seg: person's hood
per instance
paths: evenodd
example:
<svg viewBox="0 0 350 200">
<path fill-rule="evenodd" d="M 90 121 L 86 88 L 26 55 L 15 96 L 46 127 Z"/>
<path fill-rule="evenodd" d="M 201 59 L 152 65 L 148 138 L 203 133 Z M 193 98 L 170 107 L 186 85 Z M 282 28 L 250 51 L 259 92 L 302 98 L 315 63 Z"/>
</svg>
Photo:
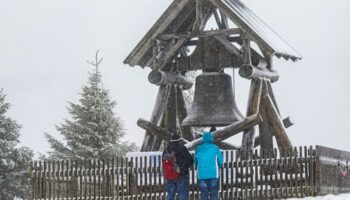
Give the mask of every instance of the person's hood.
<svg viewBox="0 0 350 200">
<path fill-rule="evenodd" d="M 213 143 L 214 140 L 212 134 L 209 132 L 204 132 L 203 135 L 202 142 L 205 143 Z"/>
</svg>

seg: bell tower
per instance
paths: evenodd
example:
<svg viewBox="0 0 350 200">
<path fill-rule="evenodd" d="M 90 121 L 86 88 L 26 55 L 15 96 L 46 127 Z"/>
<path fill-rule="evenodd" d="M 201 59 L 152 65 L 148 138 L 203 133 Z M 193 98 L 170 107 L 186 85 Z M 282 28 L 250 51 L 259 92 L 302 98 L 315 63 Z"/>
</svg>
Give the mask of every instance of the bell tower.
<svg viewBox="0 0 350 200">
<path fill-rule="evenodd" d="M 182 137 L 188 148 L 194 148 L 202 139 L 193 138 L 192 127 L 205 127 L 218 126 L 223 127 L 213 133 L 215 142 L 222 148 L 229 149 L 238 149 L 242 151 L 243 159 L 249 158 L 253 149 L 258 147 L 267 152 L 272 152 L 275 139 L 280 152 L 284 148 L 291 149 L 292 145 L 287 134 L 287 129 L 293 124 L 289 117 L 282 119 L 272 87 L 273 83 L 279 80 L 279 75 L 272 62 L 273 57 L 281 58 L 294 61 L 301 60 L 301 56 L 239 0 L 174 0 L 124 61 L 124 63 L 133 66 L 149 67 L 152 71 L 148 78 L 151 83 L 157 85 L 159 89 L 151 119 L 147 121 L 143 119 L 138 120 L 138 125 L 146 131 L 141 151 L 158 151 L 168 142 L 171 135 L 177 132 Z M 249 80 L 251 84 L 246 113 L 241 113 L 236 105 L 232 77 L 225 73 L 225 69 L 232 69 L 238 72 L 241 77 Z M 198 70 L 203 71 L 196 79 L 194 99 L 191 109 L 187 110 L 182 90 L 193 88 L 193 83 L 186 76 L 186 72 Z M 239 133 L 243 131 L 243 138 L 240 146 L 226 143 L 222 141 Z M 210 19 L 214 19 L 217 26 L 217 29 L 205 30 L 206 25 Z M 189 48 L 195 48 L 190 54 Z"/>
</svg>

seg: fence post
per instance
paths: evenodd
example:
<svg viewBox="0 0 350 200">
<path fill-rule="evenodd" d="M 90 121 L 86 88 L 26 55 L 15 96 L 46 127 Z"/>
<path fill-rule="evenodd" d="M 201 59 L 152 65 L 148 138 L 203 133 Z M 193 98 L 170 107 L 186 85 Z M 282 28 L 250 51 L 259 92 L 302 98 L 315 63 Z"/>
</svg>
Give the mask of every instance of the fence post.
<svg viewBox="0 0 350 200">
<path fill-rule="evenodd" d="M 128 176 L 126 186 L 127 184 L 127 195 L 131 195 L 130 196 L 134 194 L 136 190 L 136 185 L 134 173 L 134 165 L 133 158 L 130 158 L 132 159 L 128 162 L 128 166 L 127 175 Z"/>
<path fill-rule="evenodd" d="M 34 161 L 30 162 L 30 166 L 29 170 L 30 176 L 31 177 L 30 180 L 30 189 L 29 200 L 33 200 L 34 198 L 33 191 L 34 193 L 33 189 L 34 189 L 33 185 L 34 187 L 34 166 L 33 168 L 34 162 L 32 162 Z"/>
<path fill-rule="evenodd" d="M 312 182 L 314 184 L 314 188 L 315 188 L 313 192 L 313 196 L 317 196 L 321 189 L 320 188 L 320 183 L 319 185 L 320 177 L 320 162 L 319 155 L 317 153 L 317 145 L 315 150 L 311 148 L 314 165 L 314 168 L 311 170 L 314 170 L 313 176 L 314 175 Z"/>
</svg>

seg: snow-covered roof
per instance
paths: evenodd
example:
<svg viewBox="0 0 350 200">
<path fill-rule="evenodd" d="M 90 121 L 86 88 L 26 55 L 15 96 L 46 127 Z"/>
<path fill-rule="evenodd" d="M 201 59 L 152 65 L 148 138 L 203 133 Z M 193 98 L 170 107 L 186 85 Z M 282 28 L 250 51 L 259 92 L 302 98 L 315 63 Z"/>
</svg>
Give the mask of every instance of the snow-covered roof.
<svg viewBox="0 0 350 200">
<path fill-rule="evenodd" d="M 295 61 L 302 58 L 299 54 L 279 36 L 267 25 L 260 19 L 247 7 L 240 0 L 209 0 L 216 8 L 222 12 L 232 21 L 258 44 L 261 49 L 271 56 L 275 55 L 279 58 L 281 57 Z M 137 45 L 123 62 L 132 66 L 138 65 L 142 67 L 145 67 L 149 65 L 152 58 L 152 44 L 153 40 L 164 34 L 179 34 L 191 31 L 196 19 L 195 0 L 174 0 L 166 10 Z"/>
</svg>

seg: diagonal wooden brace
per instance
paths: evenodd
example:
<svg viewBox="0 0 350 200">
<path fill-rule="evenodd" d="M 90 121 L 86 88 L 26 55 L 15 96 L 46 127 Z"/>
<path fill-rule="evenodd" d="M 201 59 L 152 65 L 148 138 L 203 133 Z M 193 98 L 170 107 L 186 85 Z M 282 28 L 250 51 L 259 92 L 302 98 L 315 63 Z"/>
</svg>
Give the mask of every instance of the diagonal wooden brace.
<svg viewBox="0 0 350 200">
<path fill-rule="evenodd" d="M 275 136 L 278 147 L 281 153 L 284 148 L 292 149 L 293 147 L 287 135 L 286 129 L 280 116 L 270 96 L 267 94 L 262 97 L 262 105 L 266 111 L 267 117 L 268 118 L 263 120 L 267 120 L 270 127 L 273 132 L 274 137 Z"/>
<path fill-rule="evenodd" d="M 255 114 L 248 117 L 247 117 L 240 121 L 234 123 L 222 129 L 213 132 L 213 136 L 214 140 L 215 143 L 220 142 L 243 131 L 249 129 L 257 124 L 262 121 L 262 120 L 260 116 L 261 115 Z M 202 143 L 202 139 L 200 138 L 186 144 L 185 146 L 190 150 L 192 150 Z"/>
</svg>

